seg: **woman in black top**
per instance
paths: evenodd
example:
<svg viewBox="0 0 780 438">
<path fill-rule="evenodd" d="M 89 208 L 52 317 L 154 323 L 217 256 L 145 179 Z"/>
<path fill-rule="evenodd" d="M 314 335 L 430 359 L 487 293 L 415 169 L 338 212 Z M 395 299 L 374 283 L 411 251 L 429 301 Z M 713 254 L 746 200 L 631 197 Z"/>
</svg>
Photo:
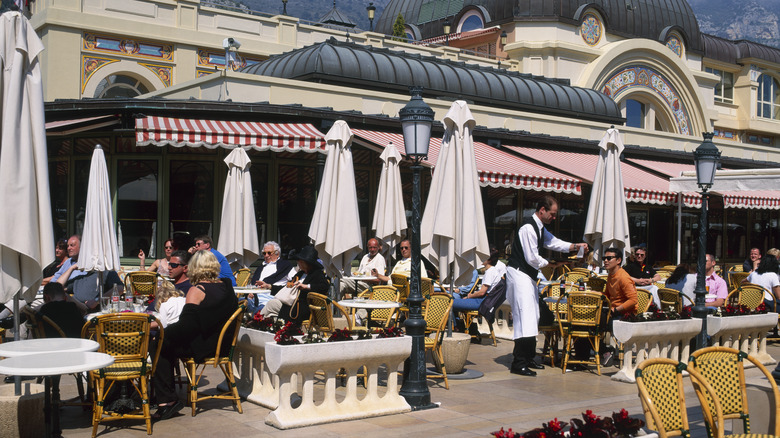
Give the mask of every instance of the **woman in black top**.
<svg viewBox="0 0 780 438">
<path fill-rule="evenodd" d="M 289 322 L 293 322 L 300 325 L 301 323 L 309 318 L 309 308 L 307 302 L 307 296 L 310 291 L 327 295 L 329 284 L 322 267 L 318 260 L 318 253 L 313 246 L 305 246 L 293 259 L 297 259 L 298 271 L 290 282 L 299 286 L 299 294 L 298 299 L 293 306 L 289 306 L 276 299 L 271 299 L 260 312 L 265 317 L 279 317 Z"/>
<path fill-rule="evenodd" d="M 183 404 L 177 397 L 174 384 L 173 366 L 178 358 L 191 357 L 198 361 L 214 354 L 221 329 L 237 308 L 238 304 L 232 285 L 229 280 L 219 279 L 220 265 L 216 258 L 210 251 L 202 250 L 195 253 L 189 262 L 188 271 L 190 282 L 194 285 L 186 294 L 186 303 L 178 321 L 165 329 L 163 345 L 154 375 L 154 383 L 159 409 L 153 416 L 154 419 L 167 419 L 183 408 Z M 231 346 L 225 344 L 226 349 Z"/>
</svg>

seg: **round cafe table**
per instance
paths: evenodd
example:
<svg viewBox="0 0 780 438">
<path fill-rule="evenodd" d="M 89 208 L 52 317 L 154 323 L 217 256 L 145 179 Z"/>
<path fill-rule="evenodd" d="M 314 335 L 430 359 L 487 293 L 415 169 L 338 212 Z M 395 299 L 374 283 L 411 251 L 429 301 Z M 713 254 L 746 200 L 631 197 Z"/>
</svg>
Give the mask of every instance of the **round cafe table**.
<svg viewBox="0 0 780 438">
<path fill-rule="evenodd" d="M 0 344 L 0 357 L 16 357 L 34 354 L 57 352 L 93 352 L 98 350 L 99 345 L 96 341 L 76 338 L 41 338 L 7 342 Z"/>
<path fill-rule="evenodd" d="M 88 351 L 80 351 L 70 350 L 41 353 L 27 353 L 8 358 L 0 361 L 0 374 L 24 376 L 44 376 L 45 380 L 44 413 L 46 425 L 46 437 L 61 437 L 59 414 L 59 381 L 62 374 L 78 373 L 103 368 L 114 363 L 114 358 L 107 354 Z M 68 338 L 56 340 L 62 341 Z M 20 343 L 26 341 L 16 341 Z"/>
<path fill-rule="evenodd" d="M 393 301 L 363 299 L 362 299 L 347 299 L 338 301 L 338 304 L 344 307 L 351 308 L 361 308 L 367 310 L 367 319 L 368 317 L 367 327 L 371 327 L 371 312 L 375 309 L 383 309 L 400 308 L 401 304 L 397 302 Z"/>
</svg>

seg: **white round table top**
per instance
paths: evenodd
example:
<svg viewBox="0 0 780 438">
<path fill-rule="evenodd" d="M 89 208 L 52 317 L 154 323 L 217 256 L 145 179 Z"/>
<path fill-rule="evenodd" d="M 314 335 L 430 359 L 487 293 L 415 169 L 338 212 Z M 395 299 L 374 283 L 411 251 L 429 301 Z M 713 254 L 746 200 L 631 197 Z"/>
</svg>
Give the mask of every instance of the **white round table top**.
<svg viewBox="0 0 780 438">
<path fill-rule="evenodd" d="M 368 281 L 377 280 L 377 277 L 373 276 L 363 275 L 353 275 L 353 276 L 346 277 L 350 279 L 358 281 Z"/>
<path fill-rule="evenodd" d="M 262 289 L 256 286 L 245 286 L 243 287 L 234 287 L 234 292 L 244 294 L 254 293 L 259 294 L 269 294 L 272 292 L 268 289 Z"/>
<path fill-rule="evenodd" d="M 0 344 L 0 357 L 16 357 L 42 353 L 59 352 L 92 352 L 98 350 L 99 345 L 96 341 L 77 338 L 41 338 L 8 342 Z"/>
<path fill-rule="evenodd" d="M 114 358 L 110 355 L 102 353 L 90 352 L 67 351 L 35 354 L 13 357 L 0 361 L 0 374 L 26 376 L 48 376 L 75 373 L 104 368 L 114 363 Z"/>
<path fill-rule="evenodd" d="M 398 308 L 402 305 L 400 303 L 393 301 L 378 300 L 362 299 L 347 299 L 339 301 L 337 303 L 345 307 L 355 308 L 374 309 L 379 309 Z"/>
</svg>

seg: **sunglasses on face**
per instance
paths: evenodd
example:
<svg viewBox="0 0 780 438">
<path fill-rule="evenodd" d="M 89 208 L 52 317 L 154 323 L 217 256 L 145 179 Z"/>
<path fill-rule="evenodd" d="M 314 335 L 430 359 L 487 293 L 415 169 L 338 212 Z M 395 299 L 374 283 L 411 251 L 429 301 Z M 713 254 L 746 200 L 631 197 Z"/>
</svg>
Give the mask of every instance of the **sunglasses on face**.
<svg viewBox="0 0 780 438">
<path fill-rule="evenodd" d="M 263 255 L 270 255 L 274 254 L 274 251 L 262 251 Z"/>
<path fill-rule="evenodd" d="M 166 246 L 163 248 L 168 249 L 173 249 L 173 247 L 171 246 Z"/>
<path fill-rule="evenodd" d="M 406 246 L 402 246 L 401 249 L 403 250 L 407 250 L 411 248 L 407 246 Z"/>
<path fill-rule="evenodd" d="M 169 262 L 169 267 L 174 269 L 180 267 L 185 265 L 181 263 L 177 263 Z"/>
<path fill-rule="evenodd" d="M 608 261 L 618 258 L 615 256 L 604 256 L 603 259 L 604 261 Z"/>
</svg>

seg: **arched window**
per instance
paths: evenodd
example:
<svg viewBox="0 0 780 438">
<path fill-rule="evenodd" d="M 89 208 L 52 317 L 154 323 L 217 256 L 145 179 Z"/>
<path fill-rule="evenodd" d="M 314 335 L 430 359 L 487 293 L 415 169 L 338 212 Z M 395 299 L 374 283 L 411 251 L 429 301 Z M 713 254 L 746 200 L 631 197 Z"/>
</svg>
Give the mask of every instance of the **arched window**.
<svg viewBox="0 0 780 438">
<path fill-rule="evenodd" d="M 125 75 L 115 74 L 107 77 L 99 83 L 95 91 L 94 98 L 112 98 L 116 97 L 123 98 L 132 98 L 149 92 L 148 88 L 138 79 Z"/>
<path fill-rule="evenodd" d="M 758 80 L 759 84 L 757 102 L 757 116 L 759 117 L 771 119 L 780 119 L 780 90 L 778 86 L 778 81 L 773 77 L 763 73 Z"/>
<path fill-rule="evenodd" d="M 478 10 L 472 10 L 467 12 L 462 16 L 458 25 L 457 32 L 466 32 L 480 29 L 484 28 L 484 20 L 482 16 Z"/>
<path fill-rule="evenodd" d="M 664 112 L 662 108 L 658 106 L 654 99 L 635 94 L 630 98 L 624 100 L 620 103 L 622 114 L 626 119 L 626 126 L 637 128 L 666 132 L 674 132 L 673 127 L 673 122 L 669 119 L 669 115 Z"/>
</svg>

